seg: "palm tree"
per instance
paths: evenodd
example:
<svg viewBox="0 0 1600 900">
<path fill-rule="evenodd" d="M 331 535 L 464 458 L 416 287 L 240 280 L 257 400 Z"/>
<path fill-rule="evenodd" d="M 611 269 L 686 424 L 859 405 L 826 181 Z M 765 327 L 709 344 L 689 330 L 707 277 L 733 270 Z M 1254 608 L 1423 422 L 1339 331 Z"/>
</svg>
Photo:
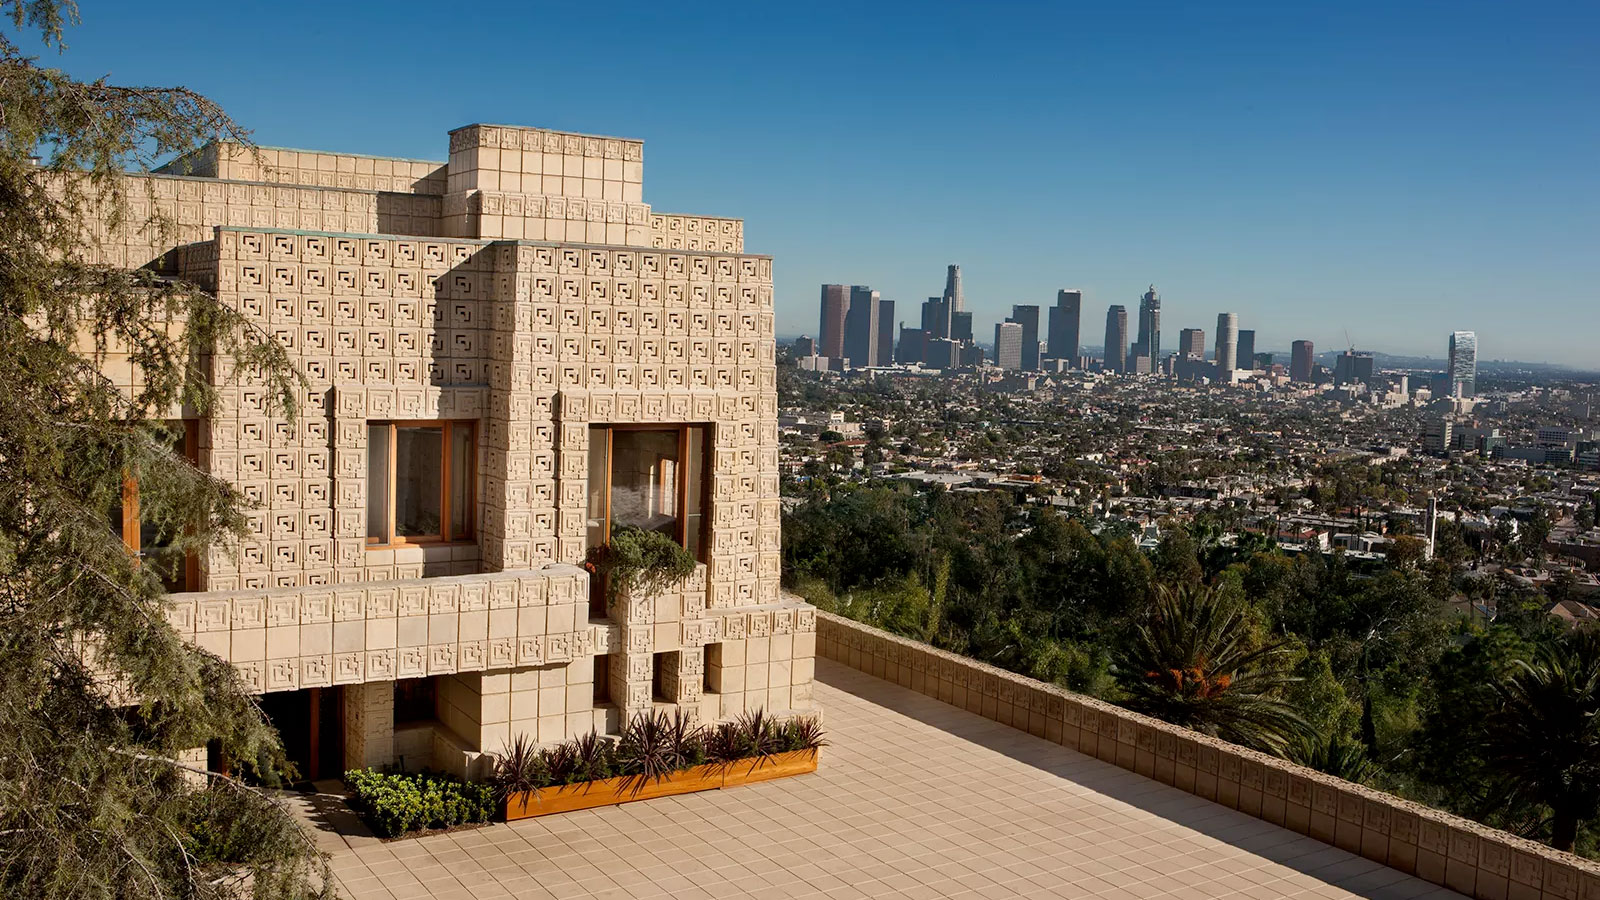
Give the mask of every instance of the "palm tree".
<svg viewBox="0 0 1600 900">
<path fill-rule="evenodd" d="M 1303 737 L 1290 748 L 1289 756 L 1297 763 L 1347 781 L 1365 783 L 1377 773 L 1377 768 L 1369 758 L 1363 745 L 1358 742 L 1348 740 L 1340 734 L 1335 733 L 1323 736 Z"/>
<path fill-rule="evenodd" d="M 1242 604 L 1229 600 L 1212 587 L 1186 585 L 1176 588 L 1158 586 L 1156 599 L 1118 657 L 1119 680 L 1126 695 L 1123 705 L 1133 710 L 1219 738 L 1282 756 L 1297 739 L 1310 734 L 1310 727 L 1278 694 L 1280 689 L 1298 679 L 1289 674 L 1289 650 L 1281 643 L 1258 645 Z"/>
<path fill-rule="evenodd" d="M 1572 851 L 1580 821 L 1600 816 L 1600 630 L 1573 631 L 1540 647 L 1533 660 L 1517 660 L 1517 669 L 1496 687 L 1501 706 L 1486 722 L 1486 757 L 1496 770 L 1502 799 L 1509 804 L 1541 803 L 1552 810 L 1551 845 L 1560 850 Z"/>
</svg>

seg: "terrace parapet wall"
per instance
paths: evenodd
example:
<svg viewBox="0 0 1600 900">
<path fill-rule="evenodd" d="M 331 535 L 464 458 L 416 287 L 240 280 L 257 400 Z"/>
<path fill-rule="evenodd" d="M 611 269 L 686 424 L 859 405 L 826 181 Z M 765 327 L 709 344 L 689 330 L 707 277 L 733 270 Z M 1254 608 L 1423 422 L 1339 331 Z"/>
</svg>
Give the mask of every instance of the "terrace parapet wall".
<svg viewBox="0 0 1600 900">
<path fill-rule="evenodd" d="M 818 655 L 1223 805 L 1480 900 L 1600 900 L 1600 865 L 1501 831 L 1179 727 L 828 613 L 818 612 Z"/>
</svg>

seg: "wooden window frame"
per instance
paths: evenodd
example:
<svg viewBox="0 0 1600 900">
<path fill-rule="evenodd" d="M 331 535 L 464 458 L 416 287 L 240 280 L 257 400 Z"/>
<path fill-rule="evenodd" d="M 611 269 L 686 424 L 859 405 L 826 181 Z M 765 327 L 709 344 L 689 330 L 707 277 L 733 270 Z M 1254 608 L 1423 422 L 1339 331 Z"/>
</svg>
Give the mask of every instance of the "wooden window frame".
<svg viewBox="0 0 1600 900">
<path fill-rule="evenodd" d="M 130 473 L 124 472 L 122 488 L 122 517 L 120 525 L 120 536 L 125 546 L 132 555 L 136 566 L 142 563 L 143 550 L 139 506 L 139 480 Z M 199 419 L 182 419 L 173 421 L 181 423 L 183 431 L 181 450 L 184 459 L 197 465 L 199 460 Z M 199 555 L 191 551 L 185 554 L 184 569 L 184 592 L 194 592 L 200 590 L 200 576 Z"/>
<path fill-rule="evenodd" d="M 602 546 L 609 544 L 612 524 L 611 506 L 613 474 L 615 468 L 613 439 L 616 432 L 678 432 L 678 471 L 675 478 L 676 501 L 674 514 L 676 521 L 674 540 L 687 549 L 688 523 L 689 434 L 692 428 L 704 428 L 700 508 L 701 540 L 696 562 L 707 562 L 709 558 L 710 528 L 711 475 L 713 467 L 712 438 L 714 425 L 709 423 L 657 424 L 650 423 L 618 424 L 595 423 L 590 425 L 592 441 L 594 429 L 604 430 L 606 443 L 605 482 L 603 488 L 604 504 Z"/>
<path fill-rule="evenodd" d="M 386 464 L 387 496 L 384 533 L 388 540 L 370 535 L 366 536 L 366 550 L 380 550 L 408 546 L 439 546 L 469 544 L 476 542 L 476 517 L 478 469 L 478 420 L 429 419 L 425 420 L 368 420 L 368 429 L 376 427 L 388 427 L 388 459 Z M 395 534 L 397 459 L 397 428 L 441 427 L 440 486 L 440 531 L 439 535 L 403 536 Z M 467 472 L 469 473 L 463 494 L 467 514 L 463 517 L 465 531 L 458 535 L 451 531 L 453 509 L 451 471 L 454 429 L 462 427 L 469 429 Z M 369 471 L 367 476 L 370 484 L 375 474 Z"/>
</svg>

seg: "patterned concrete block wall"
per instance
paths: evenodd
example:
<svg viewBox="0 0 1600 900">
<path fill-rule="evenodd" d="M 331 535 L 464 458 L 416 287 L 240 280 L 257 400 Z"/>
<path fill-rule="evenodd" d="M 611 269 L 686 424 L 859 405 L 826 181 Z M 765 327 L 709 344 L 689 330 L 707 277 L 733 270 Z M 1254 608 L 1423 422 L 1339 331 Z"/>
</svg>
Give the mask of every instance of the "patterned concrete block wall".
<svg viewBox="0 0 1600 900">
<path fill-rule="evenodd" d="M 349 769 L 355 768 L 378 767 L 389 764 L 395 759 L 394 708 L 394 687 L 392 682 L 376 681 L 346 686 L 343 697 L 345 734 L 344 739 L 345 767 Z"/>
<path fill-rule="evenodd" d="M 819 655 L 1267 821 L 1481 900 L 1600 900 L 1600 865 L 1445 813 L 1156 720 L 830 614 L 819 612 Z"/>
<path fill-rule="evenodd" d="M 199 426 L 199 465 L 238 486 L 252 507 L 246 539 L 200 560 L 201 593 L 176 596 L 171 619 L 194 642 L 231 661 L 257 691 L 350 685 L 344 708 L 361 720 L 346 734 L 352 758 L 493 752 L 519 734 L 550 741 L 669 704 L 705 720 L 752 709 L 809 710 L 815 619 L 804 603 L 780 596 L 777 407 L 771 258 L 745 253 L 738 220 L 656 214 L 642 200 L 642 143 L 505 126 L 469 126 L 451 133 L 449 163 L 217 145 L 139 180 L 130 192 L 173 221 L 173 232 L 105 234 L 104 262 L 160 265 L 208 288 L 287 350 L 306 378 L 293 419 L 277 414 L 265 392 L 218 359 L 212 364 L 221 402 Z M 606 620 L 588 619 L 587 532 L 590 434 L 595 425 L 707 426 L 710 528 L 704 560 L 691 577 L 656 596 L 627 598 Z M 477 432 L 471 538 L 448 543 L 373 546 L 368 542 L 369 424 L 405 420 L 469 421 Z M 374 694 L 353 687 L 415 677 L 437 677 L 439 726 L 431 736 L 380 722 Z M 714 688 L 707 674 L 707 646 L 718 662 Z"/>
</svg>

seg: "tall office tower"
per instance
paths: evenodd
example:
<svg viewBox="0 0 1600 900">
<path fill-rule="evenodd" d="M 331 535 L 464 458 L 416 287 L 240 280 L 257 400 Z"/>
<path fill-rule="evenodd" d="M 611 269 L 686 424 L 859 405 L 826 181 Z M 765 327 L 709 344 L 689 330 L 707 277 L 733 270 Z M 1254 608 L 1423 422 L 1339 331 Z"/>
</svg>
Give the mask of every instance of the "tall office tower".
<svg viewBox="0 0 1600 900">
<path fill-rule="evenodd" d="M 972 313 L 963 311 L 951 311 L 951 322 L 949 338 L 963 343 L 973 343 L 974 335 L 972 324 Z"/>
<path fill-rule="evenodd" d="M 1081 342 L 1081 291 L 1063 289 L 1058 291 L 1056 305 L 1050 308 L 1048 327 L 1048 356 L 1058 360 L 1064 360 L 1067 366 L 1076 366 Z"/>
<path fill-rule="evenodd" d="M 1023 368 L 1025 326 L 1009 319 L 995 325 L 995 364 L 1002 369 L 1010 371 L 1018 370 Z"/>
<path fill-rule="evenodd" d="M 1238 330 L 1237 335 L 1236 358 L 1236 367 L 1246 371 L 1252 371 L 1256 368 L 1255 361 L 1255 330 Z"/>
<path fill-rule="evenodd" d="M 899 338 L 894 358 L 896 363 L 906 365 L 917 363 L 926 363 L 929 339 L 926 332 L 922 329 L 907 328 L 902 324 L 899 330 Z"/>
<path fill-rule="evenodd" d="M 1178 350 L 1179 356 L 1185 358 L 1190 357 L 1205 358 L 1205 337 L 1203 329 L 1191 328 L 1185 328 L 1180 331 L 1180 342 Z"/>
<path fill-rule="evenodd" d="M 832 358 L 840 358 L 844 356 L 845 331 L 845 322 L 849 305 L 850 286 L 837 284 L 822 284 L 821 289 L 821 322 L 819 330 L 819 354 Z"/>
<path fill-rule="evenodd" d="M 930 339 L 945 339 L 950 337 L 951 329 L 951 311 L 948 303 L 940 297 L 931 297 L 922 304 L 922 329 Z"/>
<path fill-rule="evenodd" d="M 1103 367 L 1105 371 L 1120 373 L 1125 372 L 1127 368 L 1128 334 L 1127 308 L 1120 305 L 1113 305 L 1108 308 L 1106 324 Z"/>
<path fill-rule="evenodd" d="M 1456 331 L 1451 334 L 1449 341 L 1449 373 L 1452 395 L 1456 397 L 1469 398 L 1475 396 L 1476 365 L 1476 339 L 1475 332 L 1467 331 Z"/>
<path fill-rule="evenodd" d="M 926 340 L 926 348 L 924 354 L 924 365 L 941 370 L 952 370 L 958 368 L 962 365 L 962 345 L 954 340 L 935 338 Z"/>
<path fill-rule="evenodd" d="M 1040 307 L 1036 305 L 1013 305 L 1013 312 L 1009 320 L 1022 326 L 1020 368 L 1025 371 L 1038 371 L 1040 367 L 1039 360 L 1039 321 Z"/>
<path fill-rule="evenodd" d="M 1374 358 L 1372 352 L 1356 351 L 1352 349 L 1340 353 L 1336 360 L 1334 372 L 1334 382 L 1336 386 L 1355 383 L 1367 384 L 1372 380 L 1374 373 Z"/>
<path fill-rule="evenodd" d="M 799 357 L 803 356 L 806 357 L 817 355 L 817 343 L 813 338 L 803 335 L 795 341 L 792 352 L 794 356 Z"/>
<path fill-rule="evenodd" d="M 1291 374 L 1291 379 L 1296 382 L 1311 383 L 1314 361 L 1314 345 L 1312 341 L 1306 340 L 1297 340 L 1292 343 Z"/>
<path fill-rule="evenodd" d="M 947 282 L 942 299 L 948 303 L 952 313 L 959 313 L 965 311 L 959 265 L 952 264 L 947 267 Z"/>
<path fill-rule="evenodd" d="M 1237 367 L 1238 336 L 1237 315 L 1232 313 L 1220 313 L 1218 319 L 1215 352 L 1215 364 L 1220 378 L 1228 379 Z"/>
<path fill-rule="evenodd" d="M 892 300 L 879 300 L 877 316 L 878 320 L 878 329 L 877 342 L 874 352 L 875 365 L 888 366 L 893 364 L 894 356 L 896 324 L 894 315 L 895 305 Z"/>
<path fill-rule="evenodd" d="M 862 368 L 884 365 L 888 362 L 879 356 L 882 328 L 880 316 L 882 303 L 879 293 L 865 286 L 851 286 L 845 325 L 845 335 L 843 353 L 850 367 Z"/>
<path fill-rule="evenodd" d="M 1160 320 L 1160 299 L 1152 284 L 1141 298 L 1138 319 L 1138 334 L 1136 355 L 1147 357 L 1151 360 L 1152 372 L 1161 355 Z"/>
</svg>

